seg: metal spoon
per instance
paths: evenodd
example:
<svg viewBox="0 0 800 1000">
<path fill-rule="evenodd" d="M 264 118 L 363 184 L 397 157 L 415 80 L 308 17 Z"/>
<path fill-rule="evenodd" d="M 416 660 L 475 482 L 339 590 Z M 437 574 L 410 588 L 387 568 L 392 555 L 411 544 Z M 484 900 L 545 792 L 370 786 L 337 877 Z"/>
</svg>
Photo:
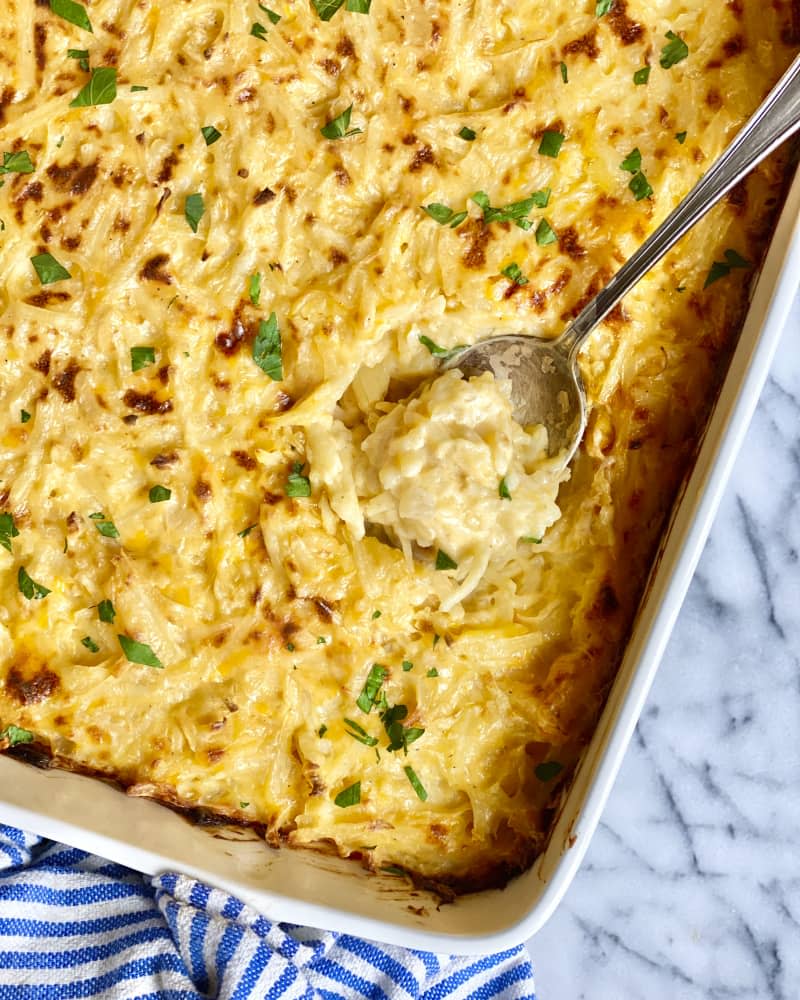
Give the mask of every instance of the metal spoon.
<svg viewBox="0 0 800 1000">
<path fill-rule="evenodd" d="M 584 433 L 586 422 L 586 398 L 576 358 L 586 339 L 615 306 L 703 215 L 774 149 L 800 128 L 800 59 L 799 55 L 720 158 L 627 262 L 556 339 L 546 340 L 527 335 L 497 335 L 458 352 L 444 365 L 445 369 L 457 368 L 467 377 L 491 370 L 496 376 L 510 380 L 514 417 L 521 425 L 544 424 L 549 434 L 549 455 L 564 453 L 564 465 L 570 462 Z"/>
</svg>

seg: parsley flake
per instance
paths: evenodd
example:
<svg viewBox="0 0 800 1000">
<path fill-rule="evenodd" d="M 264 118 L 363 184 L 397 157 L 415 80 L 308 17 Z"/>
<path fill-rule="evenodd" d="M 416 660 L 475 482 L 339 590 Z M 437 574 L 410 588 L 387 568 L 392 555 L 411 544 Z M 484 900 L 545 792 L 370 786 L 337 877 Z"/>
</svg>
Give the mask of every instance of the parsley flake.
<svg viewBox="0 0 800 1000">
<path fill-rule="evenodd" d="M 434 678 L 439 676 L 438 669 L 435 667 L 431 667 L 427 672 L 426 676 L 429 678 Z"/>
<path fill-rule="evenodd" d="M 123 634 L 118 634 L 118 640 L 126 659 L 130 662 L 155 668 L 162 669 L 164 666 L 148 644 L 142 643 L 132 639 L 128 636 Z"/>
<path fill-rule="evenodd" d="M 29 600 L 41 600 L 51 593 L 51 590 L 36 582 L 30 577 L 24 567 L 20 566 L 18 572 L 17 580 L 20 593 Z"/>
<path fill-rule="evenodd" d="M 119 533 L 113 522 L 105 518 L 105 514 L 100 513 L 89 515 L 91 519 L 95 521 L 95 526 L 99 533 L 105 537 L 112 538 L 119 538 Z"/>
<path fill-rule="evenodd" d="M 264 5 L 260 3 L 258 5 L 260 10 L 266 14 L 272 24 L 277 24 L 281 20 L 281 16 L 274 11 Z"/>
<path fill-rule="evenodd" d="M 23 408 L 20 412 L 20 420 L 23 424 L 28 422 L 31 418 L 31 414 Z"/>
<path fill-rule="evenodd" d="M 596 0 L 595 15 L 599 18 L 604 16 L 610 12 L 614 4 L 614 0 Z"/>
<path fill-rule="evenodd" d="M 501 478 L 498 490 L 500 498 L 510 500 L 512 499 L 512 497 L 507 484 L 505 478 Z"/>
<path fill-rule="evenodd" d="M 242 809 L 246 809 L 249 805 L 249 801 L 240 801 L 238 806 Z"/>
<path fill-rule="evenodd" d="M 384 681 L 388 675 L 388 668 L 377 663 L 372 665 L 371 669 L 356 703 L 360 710 L 366 714 L 369 714 L 377 700 Z"/>
<path fill-rule="evenodd" d="M 412 670 L 414 665 L 411 661 L 405 660 L 402 663 L 402 669 L 404 672 L 408 672 Z"/>
<path fill-rule="evenodd" d="M 98 606 L 98 613 L 100 621 L 113 624 L 116 616 L 116 612 L 112 602 L 107 599 L 103 599 Z"/>
<path fill-rule="evenodd" d="M 728 248 L 724 253 L 725 261 L 715 261 L 712 265 L 704 284 L 705 288 L 730 274 L 731 270 L 736 269 L 746 269 L 753 266 L 736 251 Z"/>
<path fill-rule="evenodd" d="M 267 321 L 260 321 L 257 334 L 253 342 L 252 355 L 254 362 L 274 381 L 279 381 L 283 379 L 282 359 L 282 343 L 276 313 L 272 312 Z"/>
<path fill-rule="evenodd" d="M 537 245 L 542 246 L 546 246 L 557 242 L 557 236 L 547 219 L 542 218 L 536 227 L 535 234 Z"/>
<path fill-rule="evenodd" d="M 445 570 L 456 569 L 458 565 L 450 556 L 446 554 L 443 550 L 439 549 L 436 554 L 435 565 L 436 570 Z"/>
<path fill-rule="evenodd" d="M 353 103 L 347 108 L 341 114 L 327 122 L 320 130 L 321 134 L 326 138 L 330 140 L 336 140 L 362 133 L 362 129 L 356 128 L 350 129 L 350 123 L 353 107 Z"/>
<path fill-rule="evenodd" d="M 408 779 L 419 799 L 424 802 L 428 799 L 428 794 L 414 770 L 411 766 L 405 766 L 404 771 Z"/>
<path fill-rule="evenodd" d="M 85 72 L 89 72 L 89 51 L 84 49 L 68 49 L 67 54 L 68 58 L 79 60 L 79 68 Z"/>
<path fill-rule="evenodd" d="M 50 0 L 50 7 L 51 11 L 65 20 L 93 34 L 93 29 L 86 10 L 84 6 L 72 0 Z"/>
<path fill-rule="evenodd" d="M 213 126 L 203 126 L 200 130 L 207 146 L 211 146 L 221 138 L 221 132 Z"/>
<path fill-rule="evenodd" d="M 260 302 L 261 288 L 261 283 L 262 277 L 260 272 L 250 275 L 248 290 L 251 302 L 254 306 L 258 306 Z"/>
<path fill-rule="evenodd" d="M 484 222 L 488 224 L 494 222 L 513 222 L 520 228 L 527 231 L 533 226 L 527 217 L 536 203 L 538 192 L 526 199 L 500 207 L 492 207 L 488 196 L 484 191 L 479 191 L 471 195 L 471 200 L 482 209 Z"/>
<path fill-rule="evenodd" d="M 49 253 L 43 253 L 30 258 L 32 264 L 37 274 L 42 285 L 48 285 L 62 280 L 66 280 L 72 277 L 69 271 L 65 268 Z"/>
<path fill-rule="evenodd" d="M 102 105 L 112 103 L 117 95 L 117 69 L 109 67 L 100 67 L 92 70 L 91 78 L 70 103 L 69 107 L 80 107 Z"/>
<path fill-rule="evenodd" d="M 150 503 L 158 503 L 166 501 L 170 499 L 172 494 L 169 488 L 157 484 L 151 487 L 148 494 Z"/>
<path fill-rule="evenodd" d="M 686 130 L 681 132 L 675 133 L 675 138 L 680 144 L 684 144 L 687 136 Z"/>
<path fill-rule="evenodd" d="M 100 648 L 98 644 L 88 635 L 81 639 L 81 644 L 88 649 L 91 653 L 97 653 Z"/>
<path fill-rule="evenodd" d="M 311 496 L 311 488 L 310 479 L 306 476 L 302 474 L 303 467 L 303 463 L 293 463 L 292 471 L 288 476 L 285 488 L 285 492 L 288 497 L 301 497 L 303 498 Z"/>
<path fill-rule="evenodd" d="M 267 37 L 267 30 L 264 25 L 259 22 L 252 22 L 250 34 L 260 40 L 265 41 Z"/>
<path fill-rule="evenodd" d="M 361 781 L 356 782 L 347 787 L 337 794 L 334 800 L 335 805 L 342 808 L 346 808 L 360 803 L 361 799 Z"/>
<path fill-rule="evenodd" d="M 641 165 L 642 159 L 640 150 L 636 146 L 620 164 L 620 168 L 635 174 L 641 170 Z"/>
<path fill-rule="evenodd" d="M 633 75 L 633 81 L 636 86 L 643 85 L 648 83 L 651 70 L 651 66 L 647 65 L 636 71 Z"/>
<path fill-rule="evenodd" d="M 551 189 L 550 187 L 533 192 L 532 197 L 534 206 L 540 208 L 544 208 L 548 206 L 551 194 Z"/>
<path fill-rule="evenodd" d="M 246 538 L 257 526 L 256 522 L 247 526 L 243 529 L 241 531 L 237 532 L 237 536 L 241 538 Z"/>
<path fill-rule="evenodd" d="M 427 348 L 431 355 L 440 358 L 444 361 L 448 360 L 464 349 L 465 345 L 458 345 L 452 348 L 445 348 L 441 347 L 435 343 L 426 335 L 420 335 L 419 338 L 420 343 Z"/>
<path fill-rule="evenodd" d="M 652 187 L 647 180 L 643 173 L 640 171 L 635 173 L 628 185 L 629 189 L 633 192 L 636 201 L 651 197 L 654 193 Z"/>
<path fill-rule="evenodd" d="M 35 737 L 33 733 L 23 728 L 10 724 L 0 733 L 0 739 L 4 739 L 8 741 L 10 748 L 19 744 L 30 743 L 34 741 Z"/>
<path fill-rule="evenodd" d="M 369 735 L 359 724 L 352 720 L 345 718 L 344 723 L 347 728 L 347 733 L 359 742 L 368 747 L 372 747 L 378 745 L 378 739 Z"/>
<path fill-rule="evenodd" d="M 539 154 L 553 158 L 557 158 L 559 154 L 566 135 L 557 131 L 549 130 L 545 130 L 542 135 L 538 149 Z"/>
<path fill-rule="evenodd" d="M 568 84 L 568 69 L 567 65 L 564 61 L 560 61 L 560 71 L 563 84 Z"/>
<path fill-rule="evenodd" d="M 329 21 L 340 9 L 345 4 L 345 0 L 312 0 L 313 5 L 320 19 L 324 21 Z M 371 4 L 371 0 L 346 0 L 346 11 L 351 12 L 369 14 Z"/>
<path fill-rule="evenodd" d="M 529 283 L 529 279 L 523 274 L 518 264 L 513 263 L 500 270 L 501 274 L 510 280 L 513 285 L 521 287 Z"/>
<path fill-rule="evenodd" d="M 319 728 L 318 733 L 318 737 L 323 739 L 328 730 L 327 725 L 323 723 Z"/>
<path fill-rule="evenodd" d="M 452 228 L 456 228 L 467 219 L 467 212 L 463 212 L 456 213 L 446 205 L 439 203 L 431 203 L 422 207 L 423 210 L 440 225 L 448 225 Z"/>
<path fill-rule="evenodd" d="M 131 367 L 132 372 L 136 372 L 155 363 L 155 349 L 151 346 L 137 346 L 130 349 Z"/>
<path fill-rule="evenodd" d="M 375 620 L 381 617 L 382 613 L 380 610 L 374 610 L 372 614 L 372 619 Z"/>
<path fill-rule="evenodd" d="M 678 35 L 672 31 L 668 31 L 665 36 L 668 40 L 667 44 L 662 48 L 660 59 L 661 68 L 668 69 L 679 63 L 687 58 L 689 54 L 688 44 Z"/>
<path fill-rule="evenodd" d="M 458 135 L 461 139 L 468 142 L 473 142 L 476 138 L 476 132 L 472 129 L 464 125 L 459 132 Z"/>
<path fill-rule="evenodd" d="M 558 775 L 563 769 L 563 765 L 556 761 L 546 761 L 537 765 L 534 771 L 537 778 L 543 782 L 548 782 Z"/>
<path fill-rule="evenodd" d="M 3 152 L 3 163 L 0 167 L 0 174 L 15 173 L 28 174 L 33 172 L 35 167 L 31 160 L 27 150 L 23 150 L 16 152 Z"/>
<path fill-rule="evenodd" d="M 8 512 L 0 513 L 0 544 L 10 552 L 12 551 L 12 547 L 11 538 L 18 537 L 19 532 L 15 525 L 13 515 Z"/>
<path fill-rule="evenodd" d="M 186 197 L 184 212 L 186 220 L 193 232 L 197 233 L 199 223 L 205 212 L 205 207 L 202 195 L 201 193 L 193 193 Z"/>
</svg>

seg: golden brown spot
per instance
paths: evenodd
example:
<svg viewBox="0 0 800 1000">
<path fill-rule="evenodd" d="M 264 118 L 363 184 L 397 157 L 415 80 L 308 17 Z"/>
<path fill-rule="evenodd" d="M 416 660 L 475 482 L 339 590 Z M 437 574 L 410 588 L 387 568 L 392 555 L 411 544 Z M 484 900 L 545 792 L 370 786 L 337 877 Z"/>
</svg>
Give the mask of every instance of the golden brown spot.
<svg viewBox="0 0 800 1000">
<path fill-rule="evenodd" d="M 275 192 L 268 187 L 266 187 L 256 194 L 253 199 L 253 205 L 260 206 L 266 204 L 272 201 L 276 196 Z"/>
<path fill-rule="evenodd" d="M 577 232 L 573 226 L 570 226 L 558 233 L 559 246 L 563 252 L 573 259 L 578 259 L 586 255 L 586 251 L 581 245 L 579 241 Z"/>
<path fill-rule="evenodd" d="M 52 352 L 47 348 L 39 357 L 36 361 L 31 364 L 31 367 L 35 370 L 46 376 L 49 374 L 51 361 Z"/>
<path fill-rule="evenodd" d="M 249 170 L 246 168 L 241 168 L 237 170 L 237 176 L 243 179 L 247 179 L 249 176 Z"/>
<path fill-rule="evenodd" d="M 55 388 L 61 395 L 66 402 L 72 402 L 75 398 L 75 380 L 81 369 L 77 362 L 71 358 L 66 368 L 61 372 L 55 375 L 52 381 Z"/>
<path fill-rule="evenodd" d="M 175 153 L 171 153 L 163 160 L 162 165 L 156 180 L 158 184 L 165 184 L 170 181 L 173 175 L 175 166 L 178 164 L 178 158 Z"/>
<path fill-rule="evenodd" d="M 175 451 L 167 453 L 159 453 L 151 460 L 150 464 L 155 467 L 161 469 L 173 464 L 179 460 L 179 456 Z"/>
<path fill-rule="evenodd" d="M 215 748 L 207 751 L 207 757 L 210 763 L 215 763 L 219 761 L 224 755 L 225 751 L 223 748 Z"/>
<path fill-rule="evenodd" d="M 212 489 L 210 484 L 206 481 L 202 479 L 198 479 L 193 488 L 194 495 L 199 499 L 204 502 L 210 499 L 212 495 Z"/>
<path fill-rule="evenodd" d="M 597 45 L 597 28 L 593 27 L 590 31 L 578 38 L 574 39 L 566 44 L 562 51 L 564 55 L 575 55 L 584 54 L 591 60 L 596 59 L 599 53 Z"/>
<path fill-rule="evenodd" d="M 458 231 L 460 237 L 468 242 L 468 247 L 462 259 L 464 266 L 471 269 L 481 269 L 486 263 L 486 246 L 492 238 L 490 230 L 480 219 L 471 219 L 467 224 L 461 227 Z"/>
<path fill-rule="evenodd" d="M 237 94 L 237 103 L 248 103 L 252 101 L 256 95 L 256 91 L 251 88 L 245 88 Z"/>
<path fill-rule="evenodd" d="M 417 142 L 417 136 L 413 133 L 409 133 L 402 137 L 402 143 L 407 146 L 414 146 Z"/>
<path fill-rule="evenodd" d="M 118 214 L 115 219 L 113 226 L 113 230 L 123 233 L 129 231 L 132 222 L 119 214 Z"/>
<path fill-rule="evenodd" d="M 85 165 L 74 159 L 69 165 L 51 164 L 45 171 L 58 190 L 65 191 L 69 190 L 71 194 L 78 196 L 84 194 L 93 186 L 98 174 L 98 161 Z"/>
<path fill-rule="evenodd" d="M 37 180 L 25 186 L 15 200 L 15 218 L 21 223 L 24 219 L 24 208 L 26 201 L 30 200 L 40 204 L 43 198 L 43 184 Z"/>
<path fill-rule="evenodd" d="M 152 257 L 144 264 L 139 273 L 139 277 L 145 280 L 150 280 L 168 285 L 172 283 L 172 276 L 164 269 L 164 265 L 170 261 L 169 255 L 161 253 Z"/>
<path fill-rule="evenodd" d="M 431 26 L 431 44 L 435 47 L 441 39 L 441 29 L 437 20 L 433 20 Z"/>
<path fill-rule="evenodd" d="M 127 390 L 123 397 L 123 401 L 127 407 L 145 415 L 164 414 L 172 411 L 173 407 L 171 400 L 159 400 L 154 393 L 142 393 L 132 390 Z"/>
<path fill-rule="evenodd" d="M 335 608 L 335 604 L 330 603 L 320 597 L 314 597 L 311 599 L 319 617 L 323 622 L 330 623 L 333 619 Z"/>
<path fill-rule="evenodd" d="M 79 235 L 75 235 L 73 236 L 66 236 L 60 241 L 62 247 L 70 251 L 74 251 L 80 247 L 83 238 Z"/>
<path fill-rule="evenodd" d="M 289 410 L 293 405 L 294 401 L 291 396 L 282 391 L 278 391 L 275 398 L 274 407 L 276 412 L 284 412 Z"/>
<path fill-rule="evenodd" d="M 334 267 L 347 263 L 349 259 L 347 255 L 336 247 L 332 247 L 329 252 L 328 256 L 331 263 Z"/>
<path fill-rule="evenodd" d="M 319 63 L 326 73 L 332 77 L 336 77 L 339 73 L 341 69 L 341 65 L 338 60 L 326 58 Z"/>
<path fill-rule="evenodd" d="M 218 334 L 215 339 L 215 345 L 225 356 L 230 356 L 236 353 L 240 348 L 246 336 L 246 330 L 241 317 L 241 305 L 234 315 L 229 329 Z"/>
<path fill-rule="evenodd" d="M 58 687 L 60 682 L 58 677 L 55 673 L 44 666 L 27 678 L 16 664 L 11 667 L 5 682 L 5 686 L 10 696 L 24 705 L 37 703 L 49 697 Z"/>
<path fill-rule="evenodd" d="M 344 58 L 356 58 L 356 52 L 352 40 L 345 34 L 341 36 L 341 37 L 337 45 L 336 50 L 339 55 Z"/>
<path fill-rule="evenodd" d="M 44 290 L 27 298 L 25 302 L 39 308 L 45 308 L 51 304 L 57 302 L 65 302 L 71 300 L 71 296 L 68 292 Z"/>
<path fill-rule="evenodd" d="M 348 172 L 341 164 L 337 164 L 334 171 L 338 185 L 342 187 L 347 187 L 351 182 L 351 178 Z"/>
<path fill-rule="evenodd" d="M 10 86 L 6 86 L 0 95 L 0 126 L 6 121 L 6 107 L 10 105 L 13 101 L 15 94 L 14 88 Z"/>
<path fill-rule="evenodd" d="M 732 188 L 725 197 L 727 202 L 733 207 L 735 214 L 741 216 L 746 212 L 749 200 L 748 196 L 747 179 L 745 178 Z"/>
<path fill-rule="evenodd" d="M 418 149 L 410 163 L 409 168 L 410 172 L 419 172 L 426 164 L 435 165 L 435 158 L 432 149 L 428 144 Z"/>
<path fill-rule="evenodd" d="M 46 26 L 41 23 L 36 23 L 34 27 L 34 45 L 35 59 L 38 70 L 43 71 L 46 65 L 46 49 L 47 33 Z"/>
<path fill-rule="evenodd" d="M 233 450 L 232 456 L 238 465 L 247 470 L 251 471 L 257 468 L 257 461 L 247 452 L 243 450 Z"/>
<path fill-rule="evenodd" d="M 171 195 L 171 189 L 168 187 L 164 187 L 162 191 L 156 206 L 156 217 L 160 214 L 162 208 L 166 201 Z"/>
<path fill-rule="evenodd" d="M 409 98 L 399 95 L 400 104 L 403 111 L 407 114 L 411 113 L 415 105 L 415 101 L 414 98 Z"/>
<path fill-rule="evenodd" d="M 642 25 L 631 19 L 627 13 L 627 0 L 615 0 L 614 4 L 604 20 L 609 26 L 611 30 L 620 40 L 623 46 L 631 45 L 640 39 L 644 30 Z"/>
<path fill-rule="evenodd" d="M 723 100 L 718 88 L 710 88 L 705 97 L 705 102 L 711 109 L 716 110 L 720 109 L 723 105 Z"/>
</svg>

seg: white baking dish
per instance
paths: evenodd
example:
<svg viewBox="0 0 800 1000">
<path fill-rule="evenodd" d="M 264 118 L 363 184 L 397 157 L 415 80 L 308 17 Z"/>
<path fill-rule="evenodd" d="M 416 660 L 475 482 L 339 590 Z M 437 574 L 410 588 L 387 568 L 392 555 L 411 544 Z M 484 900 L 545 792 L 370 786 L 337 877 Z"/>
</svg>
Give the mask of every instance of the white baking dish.
<svg viewBox="0 0 800 1000">
<path fill-rule="evenodd" d="M 55 769 L 40 770 L 6 757 L 0 757 L 0 820 L 94 852 L 149 874 L 176 869 L 238 894 L 270 918 L 327 928 L 417 948 L 452 953 L 471 953 L 507 947 L 524 941 L 540 928 L 562 897 L 582 859 L 620 765 L 695 568 L 727 480 L 751 418 L 800 279 L 800 173 L 788 197 L 756 287 L 742 334 L 692 473 L 677 506 L 609 700 L 562 807 L 547 849 L 530 870 L 502 890 L 475 894 L 438 908 L 434 899 L 408 886 L 404 879 L 366 874 L 357 864 L 309 852 L 270 849 L 260 841 L 232 839 L 189 824 L 169 810 L 150 801 L 126 796 L 102 782 Z"/>
</svg>

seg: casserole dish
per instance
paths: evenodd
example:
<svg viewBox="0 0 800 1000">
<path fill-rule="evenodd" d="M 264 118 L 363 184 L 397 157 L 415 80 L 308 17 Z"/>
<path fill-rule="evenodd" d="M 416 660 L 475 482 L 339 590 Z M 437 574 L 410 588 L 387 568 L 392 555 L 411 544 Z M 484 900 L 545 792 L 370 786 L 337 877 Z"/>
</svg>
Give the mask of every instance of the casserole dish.
<svg viewBox="0 0 800 1000">
<path fill-rule="evenodd" d="M 800 181 L 794 181 L 753 293 L 749 312 L 691 473 L 674 508 L 619 671 L 596 730 L 560 808 L 547 848 L 531 869 L 504 888 L 465 896 L 446 906 L 392 874 L 372 876 L 345 861 L 309 852 L 272 852 L 249 834 L 221 828 L 214 837 L 149 801 L 128 797 L 89 778 L 53 769 L 35 770 L 9 757 L 0 758 L 0 814 L 2 820 L 90 850 L 147 873 L 176 869 L 220 886 L 240 896 L 273 919 L 329 927 L 406 946 L 461 954 L 500 948 L 521 942 L 541 927 L 565 891 L 583 856 L 624 754 L 701 551 L 720 498 L 759 395 L 795 291 L 800 270 Z M 24 760 L 30 753 L 21 745 L 15 753 Z"/>
</svg>

